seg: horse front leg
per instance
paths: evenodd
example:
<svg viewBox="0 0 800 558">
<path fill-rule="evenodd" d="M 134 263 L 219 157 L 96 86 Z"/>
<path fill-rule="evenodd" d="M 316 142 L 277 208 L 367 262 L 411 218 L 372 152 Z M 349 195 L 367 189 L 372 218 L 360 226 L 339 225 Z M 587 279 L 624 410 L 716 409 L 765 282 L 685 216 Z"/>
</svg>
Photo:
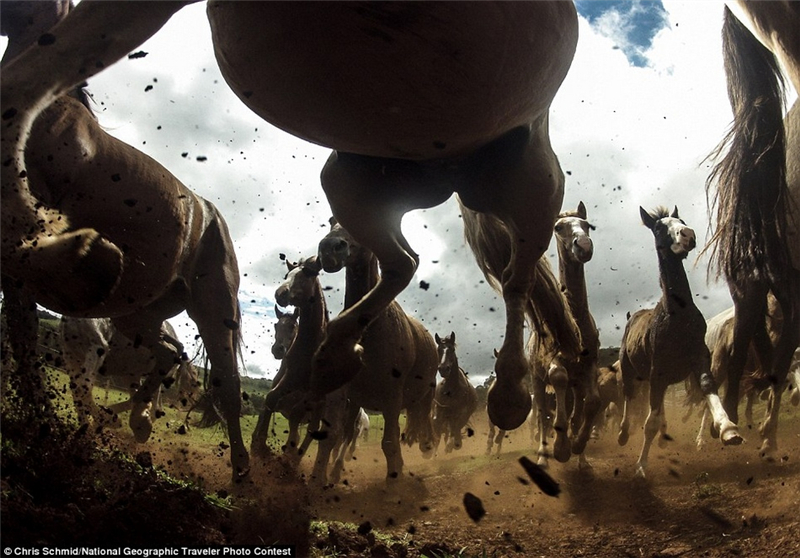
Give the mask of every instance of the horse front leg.
<svg viewBox="0 0 800 558">
<path fill-rule="evenodd" d="M 712 434 L 718 433 L 723 445 L 739 445 L 744 441 L 739 432 L 737 424 L 731 419 L 718 394 L 717 384 L 710 370 L 710 356 L 706 355 L 700 365 L 699 369 L 693 372 L 697 375 L 697 380 L 705 398 L 706 408 L 711 417 Z M 726 393 L 726 399 L 731 390 L 731 385 L 735 383 L 738 387 L 739 379 L 728 376 L 728 389 Z M 738 388 L 735 395 L 738 399 Z M 734 408 L 738 407 L 738 401 Z"/>
<path fill-rule="evenodd" d="M 469 180 L 458 189 L 459 198 L 467 208 L 500 220 L 505 227 L 510 245 L 509 257 L 500 279 L 506 314 L 505 336 L 495 364 L 496 378 L 487 395 L 487 410 L 493 423 L 503 430 L 512 430 L 524 423 L 531 409 L 530 397 L 522 382 L 531 369 L 525 353 L 524 329 L 526 314 L 530 308 L 536 282 L 538 263 L 550 243 L 554 223 L 563 200 L 564 176 L 549 141 L 548 116 L 545 112 L 528 127 L 515 129 L 481 149 L 470 161 L 472 172 Z M 564 321 L 564 316 L 552 316 L 555 322 L 548 325 L 557 329 L 556 321 Z M 542 293 L 551 296 L 561 293 Z"/>
<path fill-rule="evenodd" d="M 551 363 L 548 373 L 548 383 L 552 386 L 555 391 L 556 399 L 556 411 L 554 424 L 555 436 L 553 455 L 557 461 L 564 463 L 568 461 L 571 453 L 570 441 L 568 433 L 569 423 L 569 417 L 567 407 L 567 391 L 569 388 L 569 381 L 566 369 L 561 364 Z"/>
<path fill-rule="evenodd" d="M 452 189 L 437 187 L 430 183 L 424 169 L 412 162 L 333 152 L 322 171 L 321 181 L 333 214 L 339 224 L 349 232 L 356 242 L 373 252 L 379 262 L 381 273 L 376 285 L 360 300 L 329 322 L 325 338 L 316 351 L 311 382 L 313 392 L 326 394 L 346 384 L 362 369 L 360 340 L 368 325 L 382 313 L 402 290 L 410 283 L 418 264 L 418 256 L 410 246 L 402 233 L 401 222 L 405 213 L 413 209 L 432 207 L 444 202 L 452 193 Z"/>
</svg>

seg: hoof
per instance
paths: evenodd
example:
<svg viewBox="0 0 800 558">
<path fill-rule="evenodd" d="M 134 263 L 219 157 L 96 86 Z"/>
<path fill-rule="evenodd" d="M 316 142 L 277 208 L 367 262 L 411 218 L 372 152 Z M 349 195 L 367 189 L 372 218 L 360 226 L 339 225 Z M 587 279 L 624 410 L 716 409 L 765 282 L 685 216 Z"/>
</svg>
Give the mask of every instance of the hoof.
<svg viewBox="0 0 800 558">
<path fill-rule="evenodd" d="M 132 414 L 129 424 L 134 436 L 135 441 L 138 443 L 143 443 L 147 442 L 152 432 L 153 426 L 148 417 L 142 416 L 136 417 Z"/>
<path fill-rule="evenodd" d="M 738 431 L 738 427 L 732 423 L 731 424 L 721 429 L 720 435 L 723 445 L 728 446 L 734 446 L 741 445 L 744 441 L 744 440 Z"/>
<path fill-rule="evenodd" d="M 619 445 L 624 447 L 627 443 L 629 439 L 629 434 L 627 430 L 622 432 L 622 430 L 618 433 L 618 437 L 617 440 Z"/>
<path fill-rule="evenodd" d="M 561 463 L 566 463 L 569 459 L 571 455 L 571 450 L 569 438 L 563 434 L 557 433 L 554 445 L 554 458 Z"/>
<path fill-rule="evenodd" d="M 522 387 L 521 383 L 514 385 L 497 380 L 489 389 L 487 395 L 487 412 L 492 423 L 497 427 L 503 430 L 514 430 L 524 423 L 531 409 L 531 397 Z"/>
</svg>

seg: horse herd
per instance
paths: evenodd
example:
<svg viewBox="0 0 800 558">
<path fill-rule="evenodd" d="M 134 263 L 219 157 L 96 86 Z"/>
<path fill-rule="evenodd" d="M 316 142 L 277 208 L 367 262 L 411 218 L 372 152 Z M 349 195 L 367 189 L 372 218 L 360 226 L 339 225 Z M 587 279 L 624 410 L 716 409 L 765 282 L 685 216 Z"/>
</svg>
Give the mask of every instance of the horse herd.
<svg viewBox="0 0 800 558">
<path fill-rule="evenodd" d="M 800 6 L 781 2 L 731 2 L 724 15 L 725 60 L 734 124 L 707 185 L 718 215 L 711 255 L 730 287 L 735 307 L 730 316 L 708 324 L 695 305 L 682 263 L 697 241 L 676 209 L 641 210 L 641 220 L 653 234 L 663 295 L 655 308 L 630 315 L 614 375 L 598 371 L 599 336 L 589 308 L 584 268 L 594 253 L 585 205 L 560 213 L 565 179 L 548 137 L 549 107 L 571 64 L 578 40 L 577 12 L 572 2 L 323 4 L 209 1 L 207 10 L 218 63 L 229 86 L 259 116 L 294 135 L 334 149 L 320 176 L 334 219 L 316 254 L 290 265 L 275 301 L 296 311 L 285 316 L 290 340 L 272 349 L 282 362 L 247 451 L 240 425 L 238 266 L 226 223 L 214 205 L 194 194 L 157 161 L 110 136 L 98 123 L 84 97 L 83 83 L 153 35 L 185 3 L 85 2 L 73 9 L 67 1 L 5 3 L 0 18 L 9 42 L 2 64 L 2 283 L 9 338 L 16 365 L 11 381 L 33 417 L 53 412 L 35 363 L 36 302 L 71 318 L 94 319 L 150 352 L 147 373 L 130 398 L 130 426 L 139 442 L 149 438 L 159 386 L 172 379 L 184 351 L 164 322 L 184 309 L 196 324 L 210 363 L 204 422 L 225 421 L 229 437 L 233 480 L 248 474 L 250 454 L 265 455 L 271 414 L 283 412 L 291 423 L 287 451 L 299 453 L 318 440 L 313 478 L 322 482 L 337 482 L 362 409 L 380 410 L 385 420 L 382 442 L 389 479 L 402 475 L 401 441 L 431 455 L 444 437 L 446 450 L 457 448 L 477 397 L 456 360 L 454 334 L 433 336 L 393 300 L 410 282 L 419 259 L 399 228 L 406 211 L 435 206 L 457 192 L 468 243 L 482 272 L 504 298 L 506 327 L 486 405 L 491 422 L 503 431 L 518 428 L 536 406 L 540 465 L 576 457 L 584 464 L 587 443 L 607 402 L 603 379 L 613 376 L 621 390 L 619 444 L 627 443 L 634 396 L 647 384 L 650 404 L 636 474 L 645 475 L 650 445 L 659 431 L 665 433 L 664 390 L 688 379 L 710 414 L 712 434 L 728 446 L 743 442 L 737 425 L 740 384 L 765 380 L 771 401 L 761 431 L 765 455 L 777 448 L 777 413 L 800 338 L 800 255 L 796 221 L 800 199 L 800 107 L 783 114 L 781 67 L 800 91 Z M 330 321 L 318 274 L 345 271 L 345 309 Z M 76 382 L 85 420 L 102 418 L 83 383 Z M 558 245 L 559 277 L 542 256 L 554 234 Z M 298 440 L 301 423 L 308 423 L 306 441 Z"/>
</svg>

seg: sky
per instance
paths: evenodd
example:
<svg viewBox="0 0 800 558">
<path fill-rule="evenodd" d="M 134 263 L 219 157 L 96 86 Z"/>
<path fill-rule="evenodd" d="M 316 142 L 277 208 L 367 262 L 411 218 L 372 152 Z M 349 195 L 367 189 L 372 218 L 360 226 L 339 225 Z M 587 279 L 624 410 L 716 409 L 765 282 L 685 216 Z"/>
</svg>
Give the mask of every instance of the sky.
<svg viewBox="0 0 800 558">
<path fill-rule="evenodd" d="M 589 304 L 599 328 L 602 346 L 619 346 L 628 312 L 654 305 L 660 296 L 657 261 L 651 232 L 640 223 L 639 207 L 678 206 L 682 218 L 696 231 L 701 248 L 709 236 L 709 216 L 704 184 L 711 164 L 704 160 L 722 138 L 731 120 L 722 67 L 720 33 L 723 11 L 721 1 L 659 2 L 578 1 L 580 36 L 574 62 L 551 108 L 551 141 L 566 174 L 565 210 L 584 202 L 593 225 L 594 257 L 586 266 Z M 243 276 L 240 293 L 245 369 L 248 376 L 273 377 L 280 365 L 269 353 L 273 338 L 274 292 L 286 273 L 281 253 L 293 260 L 315 254 L 318 241 L 327 232 L 330 210 L 319 183 L 319 173 L 331 150 L 300 140 L 269 125 L 246 108 L 227 87 L 216 66 L 204 2 L 186 7 L 140 49 L 146 57 L 122 60 L 89 82 L 99 120 L 108 132 L 154 157 L 194 191 L 216 204 L 228 222 Z M 482 383 L 494 366 L 493 350 L 502 344 L 505 319 L 502 301 L 485 281 L 465 243 L 457 204 L 453 198 L 437 208 L 407 214 L 402 227 L 421 262 L 411 285 L 397 298 L 406 312 L 422 321 L 432 334 L 456 333 L 460 363 L 475 384 Z M 698 249 L 685 262 L 697 305 L 708 319 L 732 305 L 726 284 L 707 280 L 707 255 L 697 260 Z M 329 308 L 334 314 L 342 308 L 344 278 L 342 273 L 321 276 Z M 196 331 L 185 313 L 171 320 L 192 355 Z M 557 267 L 553 242 L 546 254 Z"/>
</svg>

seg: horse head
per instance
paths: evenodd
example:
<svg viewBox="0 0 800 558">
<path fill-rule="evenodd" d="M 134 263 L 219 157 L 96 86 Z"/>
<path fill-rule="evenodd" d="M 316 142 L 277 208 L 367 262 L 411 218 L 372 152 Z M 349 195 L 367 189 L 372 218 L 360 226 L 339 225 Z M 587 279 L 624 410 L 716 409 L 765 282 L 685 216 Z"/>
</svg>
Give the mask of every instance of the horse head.
<svg viewBox="0 0 800 558">
<path fill-rule="evenodd" d="M 437 344 L 439 361 L 438 367 L 438 371 L 441 376 L 446 379 L 450 377 L 453 372 L 457 372 L 459 368 L 456 352 L 455 333 L 453 332 L 443 338 L 435 333 L 435 339 Z"/>
<path fill-rule="evenodd" d="M 591 230 L 596 228 L 588 222 L 585 204 L 581 200 L 576 211 L 567 211 L 560 214 L 554 226 L 554 230 L 557 241 L 565 254 L 571 254 L 573 259 L 582 264 L 589 262 L 593 255 L 593 243 L 589 235 Z"/>
<path fill-rule="evenodd" d="M 320 267 L 316 255 L 302 260 L 296 264 L 287 261 L 288 272 L 283 283 L 275 291 L 275 301 L 282 306 L 306 306 L 317 297 L 319 290 L 318 276 L 320 271 Z"/>
<path fill-rule="evenodd" d="M 665 207 L 660 207 L 649 213 L 640 206 L 640 213 L 643 224 L 649 228 L 654 234 L 657 251 L 669 250 L 680 258 L 684 258 L 696 247 L 696 236 L 694 230 L 686 225 L 684 221 L 679 217 L 677 205 L 671 215 Z"/>
<path fill-rule="evenodd" d="M 348 265 L 355 263 L 363 254 L 364 248 L 354 240 L 350 233 L 339 224 L 333 216 L 330 220 L 331 230 L 319 243 L 318 248 L 318 257 L 321 262 L 321 266 L 324 271 L 328 273 L 334 273 L 339 271 Z"/>
<path fill-rule="evenodd" d="M 275 359 L 279 360 L 283 359 L 294 341 L 297 334 L 299 310 L 295 307 L 294 312 L 282 312 L 276 304 L 275 309 L 275 313 L 278 320 L 274 325 L 275 333 L 275 340 L 272 346 L 271 351 Z"/>
</svg>

